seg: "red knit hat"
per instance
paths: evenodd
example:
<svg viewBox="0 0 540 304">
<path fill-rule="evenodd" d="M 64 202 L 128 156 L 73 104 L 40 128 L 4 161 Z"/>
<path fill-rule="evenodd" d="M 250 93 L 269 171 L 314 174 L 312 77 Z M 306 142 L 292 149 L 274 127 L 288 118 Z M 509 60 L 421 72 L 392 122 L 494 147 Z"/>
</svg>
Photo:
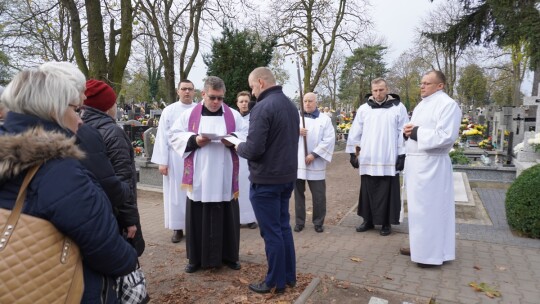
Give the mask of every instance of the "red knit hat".
<svg viewBox="0 0 540 304">
<path fill-rule="evenodd" d="M 113 90 L 110 86 L 103 82 L 98 80 L 91 79 L 86 82 L 86 92 L 85 90 L 86 100 L 84 101 L 84 105 L 95 108 L 101 111 L 105 112 L 111 108 L 115 104 L 116 100 L 116 95 Z"/>
</svg>

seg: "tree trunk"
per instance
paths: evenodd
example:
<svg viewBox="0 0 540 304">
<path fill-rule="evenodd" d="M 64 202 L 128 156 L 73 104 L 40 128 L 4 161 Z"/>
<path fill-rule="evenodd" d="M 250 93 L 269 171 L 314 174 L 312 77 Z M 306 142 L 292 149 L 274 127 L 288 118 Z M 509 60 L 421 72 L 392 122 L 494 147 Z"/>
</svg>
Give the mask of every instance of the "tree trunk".
<svg viewBox="0 0 540 304">
<path fill-rule="evenodd" d="M 83 73 L 87 78 L 89 73 L 88 69 L 82 48 L 81 27 L 81 23 L 79 13 L 77 6 L 73 0 L 62 0 L 63 5 L 66 7 L 68 12 L 70 16 L 71 34 L 72 42 L 72 47 L 74 52 L 74 56 L 78 67 Z"/>
<path fill-rule="evenodd" d="M 115 34 L 110 36 L 110 54 L 109 59 L 110 63 L 108 71 L 108 80 L 118 95 L 120 91 L 125 70 L 130 56 L 133 37 L 132 37 L 134 13 L 131 0 L 121 0 L 121 27 L 119 31 L 114 30 L 113 23 L 111 21 L 111 33 Z M 118 46 L 118 50 L 116 54 L 114 54 L 115 48 L 112 47 L 115 40 L 116 42 L 116 34 L 121 34 Z M 103 50 L 103 57 L 105 53 Z M 103 31 L 102 26 L 101 29 Z"/>
<path fill-rule="evenodd" d="M 87 17 L 88 23 L 87 22 L 88 34 L 88 50 L 89 68 L 88 77 L 96 79 L 107 79 L 107 59 L 105 53 L 105 41 L 103 27 L 103 20 L 101 10 L 101 5 L 99 0 L 85 0 Z"/>
<path fill-rule="evenodd" d="M 540 60 L 537 64 L 533 74 L 533 84 L 532 89 L 531 96 L 540 96 L 540 91 L 538 91 L 539 87 L 540 77 Z"/>
</svg>

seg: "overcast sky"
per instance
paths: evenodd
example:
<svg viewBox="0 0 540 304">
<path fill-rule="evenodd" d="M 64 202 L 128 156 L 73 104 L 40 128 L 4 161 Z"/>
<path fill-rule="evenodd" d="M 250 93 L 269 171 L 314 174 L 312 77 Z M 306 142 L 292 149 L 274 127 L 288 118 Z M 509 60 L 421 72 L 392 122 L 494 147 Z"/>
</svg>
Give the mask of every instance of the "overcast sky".
<svg viewBox="0 0 540 304">
<path fill-rule="evenodd" d="M 446 0 L 435 0 L 432 2 L 429 0 L 371 0 L 370 17 L 375 26 L 374 33 L 384 38 L 389 47 L 385 59 L 388 66 L 392 65 L 394 61 L 400 54 L 414 46 L 413 40 L 416 34 L 416 30 L 420 25 L 421 19 L 426 17 L 430 12 L 443 3 L 449 2 Z M 284 91 L 290 97 L 294 97 L 295 93 L 298 89 L 298 83 L 296 71 L 296 67 L 293 63 L 286 66 L 290 76 L 288 83 L 284 84 Z M 196 88 L 202 89 L 203 82 L 202 80 L 206 74 L 206 68 L 201 58 L 190 77 L 195 84 Z M 522 89 L 528 96 L 530 93 L 531 81 L 530 76 L 524 82 Z"/>
<path fill-rule="evenodd" d="M 384 37 L 389 47 L 385 59 L 388 66 L 392 65 L 394 60 L 402 53 L 413 46 L 416 29 L 420 24 L 420 19 L 425 16 L 440 3 L 444 3 L 448 0 L 435 0 L 433 3 L 428 0 L 371 0 L 370 17 L 375 26 L 374 33 L 378 36 Z M 288 83 L 284 87 L 286 94 L 292 97 L 297 88 L 296 70 L 289 70 L 290 78 Z M 295 69 L 294 65 L 289 69 Z"/>
</svg>

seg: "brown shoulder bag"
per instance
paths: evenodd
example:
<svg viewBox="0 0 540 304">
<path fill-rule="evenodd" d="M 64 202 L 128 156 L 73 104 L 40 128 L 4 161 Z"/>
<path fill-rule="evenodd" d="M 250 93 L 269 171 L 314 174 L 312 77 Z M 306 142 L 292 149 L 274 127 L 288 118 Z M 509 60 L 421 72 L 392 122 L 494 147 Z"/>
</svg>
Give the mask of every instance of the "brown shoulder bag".
<svg viewBox="0 0 540 304">
<path fill-rule="evenodd" d="M 81 258 L 78 246 L 71 240 L 60 232 L 49 222 L 43 219 L 21 213 L 26 196 L 26 189 L 40 166 L 38 165 L 31 168 L 26 175 L 20 190 L 13 210 L 0 209 L 0 282 L 0 303 L 81 303 L 84 288 L 83 281 L 83 270 Z"/>
</svg>

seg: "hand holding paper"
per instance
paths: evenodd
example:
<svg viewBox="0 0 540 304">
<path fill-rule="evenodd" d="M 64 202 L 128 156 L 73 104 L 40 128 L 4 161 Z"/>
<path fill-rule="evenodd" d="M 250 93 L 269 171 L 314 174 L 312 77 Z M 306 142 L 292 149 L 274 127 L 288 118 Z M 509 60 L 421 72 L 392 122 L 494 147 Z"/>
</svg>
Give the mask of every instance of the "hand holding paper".
<svg viewBox="0 0 540 304">
<path fill-rule="evenodd" d="M 243 141 L 242 140 L 236 137 L 232 136 L 227 136 L 222 139 L 222 143 L 223 141 L 225 145 L 226 143 L 224 142 L 227 142 L 235 146 L 236 146 Z"/>
</svg>

